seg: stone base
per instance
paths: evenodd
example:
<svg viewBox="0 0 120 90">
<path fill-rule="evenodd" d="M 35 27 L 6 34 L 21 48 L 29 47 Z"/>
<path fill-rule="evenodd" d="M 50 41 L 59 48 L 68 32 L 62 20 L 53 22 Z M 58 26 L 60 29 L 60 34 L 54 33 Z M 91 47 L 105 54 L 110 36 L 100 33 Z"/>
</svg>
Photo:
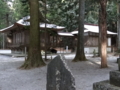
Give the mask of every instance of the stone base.
<svg viewBox="0 0 120 90">
<path fill-rule="evenodd" d="M 105 80 L 105 81 L 98 82 L 93 84 L 93 90 L 120 90 L 120 87 L 118 87 L 114 85 L 110 84 L 109 80 Z"/>
<path fill-rule="evenodd" d="M 118 62 L 118 61 L 120 58 L 117 58 L 117 64 Z"/>
<path fill-rule="evenodd" d="M 116 86 L 120 87 L 120 71 L 116 71 L 118 70 L 114 71 L 110 71 L 110 84 L 116 85 Z"/>
</svg>

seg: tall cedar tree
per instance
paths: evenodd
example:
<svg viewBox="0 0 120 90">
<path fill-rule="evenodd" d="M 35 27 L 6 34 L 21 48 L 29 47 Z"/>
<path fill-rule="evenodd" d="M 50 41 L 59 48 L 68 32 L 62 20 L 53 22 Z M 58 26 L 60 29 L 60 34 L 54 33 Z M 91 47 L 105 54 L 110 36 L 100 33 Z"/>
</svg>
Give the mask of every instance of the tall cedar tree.
<svg viewBox="0 0 120 90">
<path fill-rule="evenodd" d="M 45 63 L 43 61 L 42 56 L 40 50 L 41 50 L 40 47 L 40 34 L 39 21 L 40 23 L 39 18 L 39 5 L 38 0 L 29 0 L 30 10 L 30 41 L 28 55 L 27 60 L 26 58 L 25 62 L 21 67 L 21 68 L 26 69 L 34 68 L 35 67 L 39 67 L 45 65 Z"/>
<path fill-rule="evenodd" d="M 99 44 L 98 47 L 98 56 L 101 56 L 101 36 L 100 29 L 101 31 L 100 23 L 101 19 L 100 21 L 101 17 L 100 13 L 101 15 L 101 10 L 99 8 L 99 18 L 98 22 L 99 28 L 99 33 L 98 44 Z"/>
<path fill-rule="evenodd" d="M 117 28 L 118 36 L 117 34 L 118 38 L 118 52 L 120 52 L 120 1 L 118 0 L 116 1 L 118 1 L 117 10 L 118 17 L 117 24 Z"/>
<path fill-rule="evenodd" d="M 79 0 L 79 20 L 78 18 L 79 22 L 78 20 L 79 24 L 78 29 L 78 33 L 77 40 L 78 38 L 77 47 L 76 55 L 73 61 L 76 61 L 74 62 L 79 61 L 85 61 L 86 59 L 84 52 L 84 19 L 85 5 L 85 0 Z"/>
<path fill-rule="evenodd" d="M 107 53 L 107 49 L 106 51 L 107 47 L 107 32 L 106 19 L 107 14 L 106 11 L 107 0 L 99 0 L 100 6 L 100 16 L 99 20 L 100 18 L 99 25 L 100 29 L 100 33 L 101 37 L 100 35 L 101 39 L 101 68 L 106 68 L 107 66 L 107 57 L 106 59 Z"/>
</svg>

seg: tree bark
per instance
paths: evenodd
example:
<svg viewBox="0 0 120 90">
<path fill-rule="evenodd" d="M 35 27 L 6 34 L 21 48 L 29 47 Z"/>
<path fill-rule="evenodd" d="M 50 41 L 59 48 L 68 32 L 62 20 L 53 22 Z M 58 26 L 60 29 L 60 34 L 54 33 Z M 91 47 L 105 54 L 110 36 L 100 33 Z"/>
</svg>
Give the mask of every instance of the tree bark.
<svg viewBox="0 0 120 90">
<path fill-rule="evenodd" d="M 73 61 L 85 61 L 86 59 L 84 52 L 84 19 L 85 5 L 85 0 L 79 0 L 79 23 L 78 30 L 77 43 L 77 48 L 76 55 Z"/>
<path fill-rule="evenodd" d="M 118 19 L 117 24 L 117 28 L 118 36 L 117 34 L 118 38 L 117 36 L 118 42 L 118 50 L 120 54 L 120 5 L 119 0 L 117 0 L 118 2 L 117 9 Z"/>
<path fill-rule="evenodd" d="M 107 32 L 106 19 L 106 10 L 107 0 L 99 0 L 100 2 L 100 9 L 101 7 L 100 14 L 100 26 L 99 26 L 101 30 L 100 29 L 101 41 L 101 68 L 106 68 L 107 66 Z"/>
<path fill-rule="evenodd" d="M 102 56 L 100 55 L 101 53 L 101 32 L 100 34 L 101 27 L 100 27 L 101 15 L 100 16 L 101 12 L 99 9 L 99 19 L 98 23 L 99 27 L 99 31 L 98 44 L 99 44 L 98 47 L 98 56 Z"/>
<path fill-rule="evenodd" d="M 36 67 L 39 67 L 45 65 L 45 64 L 42 58 L 40 46 L 40 34 L 39 21 L 40 23 L 39 18 L 39 7 L 38 0 L 29 0 L 30 8 L 30 41 L 28 55 L 27 60 L 25 60 L 25 62 L 21 67 L 21 68 L 28 69 Z"/>
</svg>

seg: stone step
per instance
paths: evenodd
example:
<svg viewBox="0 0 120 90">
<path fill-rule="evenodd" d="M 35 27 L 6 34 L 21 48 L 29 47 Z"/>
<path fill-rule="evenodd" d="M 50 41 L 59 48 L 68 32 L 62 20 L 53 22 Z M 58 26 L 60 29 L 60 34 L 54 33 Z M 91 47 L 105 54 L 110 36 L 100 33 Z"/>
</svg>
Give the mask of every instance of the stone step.
<svg viewBox="0 0 120 90">
<path fill-rule="evenodd" d="M 97 82 L 93 84 L 93 90 L 120 90 L 120 87 L 118 87 L 109 83 L 111 82 L 108 80 L 104 80 L 106 81 Z"/>
</svg>

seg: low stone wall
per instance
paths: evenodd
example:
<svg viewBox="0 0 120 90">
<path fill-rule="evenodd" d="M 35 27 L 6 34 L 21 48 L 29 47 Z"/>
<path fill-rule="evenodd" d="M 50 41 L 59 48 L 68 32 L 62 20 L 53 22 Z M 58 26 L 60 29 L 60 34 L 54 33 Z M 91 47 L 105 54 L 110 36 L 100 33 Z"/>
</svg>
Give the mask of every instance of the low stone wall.
<svg viewBox="0 0 120 90">
<path fill-rule="evenodd" d="M 96 53 L 98 53 L 98 47 L 84 47 L 84 52 L 90 54 L 91 52 L 92 54 L 95 49 Z M 107 47 L 107 52 L 111 52 L 111 47 Z"/>
<path fill-rule="evenodd" d="M 0 54 L 6 54 L 4 53 L 10 54 L 11 52 L 12 51 L 8 49 L 2 50 L 4 49 L 0 49 Z"/>
</svg>

